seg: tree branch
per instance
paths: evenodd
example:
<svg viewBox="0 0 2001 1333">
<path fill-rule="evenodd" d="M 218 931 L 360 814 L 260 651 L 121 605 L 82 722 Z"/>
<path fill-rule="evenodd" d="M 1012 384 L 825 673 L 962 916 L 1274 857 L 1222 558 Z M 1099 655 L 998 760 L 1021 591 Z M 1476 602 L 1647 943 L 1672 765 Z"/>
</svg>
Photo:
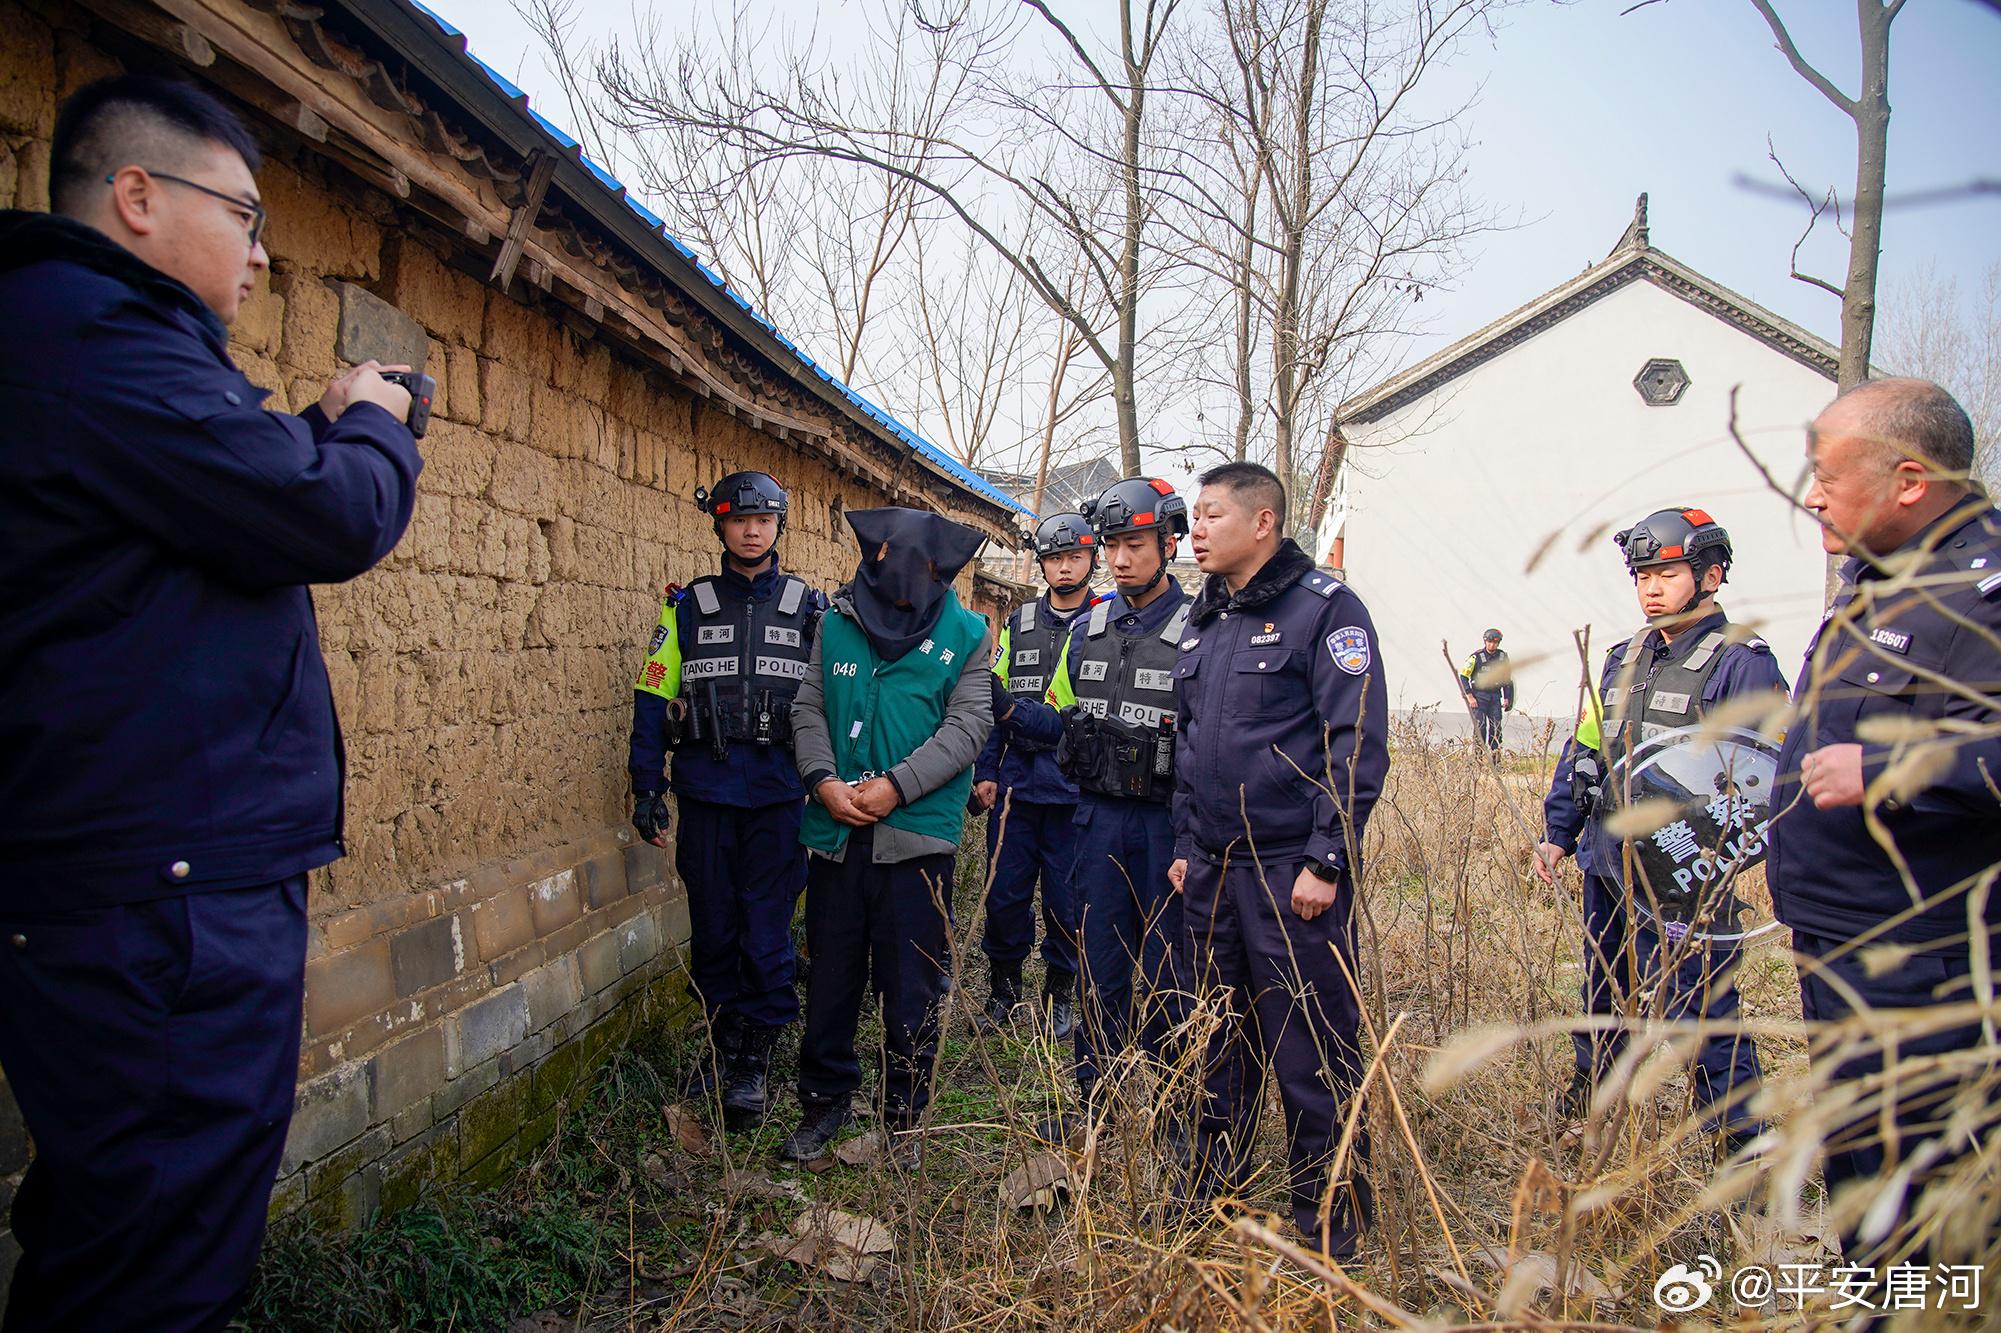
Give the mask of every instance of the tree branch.
<svg viewBox="0 0 2001 1333">
<path fill-rule="evenodd" d="M 1796 72 L 1851 118 L 1855 116 L 1857 108 L 1855 101 L 1844 94 L 1827 78 L 1805 61 L 1795 46 L 1782 21 L 1768 0 L 1751 0 L 1752 4 L 1766 20 L 1777 41 L 1778 47 Z"/>
</svg>

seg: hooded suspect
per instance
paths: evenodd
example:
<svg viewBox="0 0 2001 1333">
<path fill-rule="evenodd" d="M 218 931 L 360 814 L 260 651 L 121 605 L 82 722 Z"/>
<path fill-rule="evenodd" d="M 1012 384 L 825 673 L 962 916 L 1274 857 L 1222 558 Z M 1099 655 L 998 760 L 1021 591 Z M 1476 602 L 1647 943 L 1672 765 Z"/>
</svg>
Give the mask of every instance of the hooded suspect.
<svg viewBox="0 0 2001 1333">
<path fill-rule="evenodd" d="M 849 590 L 855 613 L 873 648 L 886 661 L 896 661 L 929 636 L 944 610 L 950 585 L 985 540 L 979 532 L 933 513 L 896 506 L 848 512 L 846 517 L 864 552 Z"/>
</svg>

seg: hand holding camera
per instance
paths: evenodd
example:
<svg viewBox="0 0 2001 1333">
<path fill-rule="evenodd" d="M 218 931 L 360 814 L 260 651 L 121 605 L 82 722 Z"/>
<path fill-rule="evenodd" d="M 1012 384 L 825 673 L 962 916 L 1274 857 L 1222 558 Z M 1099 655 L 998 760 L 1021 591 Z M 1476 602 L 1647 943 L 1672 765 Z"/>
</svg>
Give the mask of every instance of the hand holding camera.
<svg viewBox="0 0 2001 1333">
<path fill-rule="evenodd" d="M 348 407 L 359 402 L 372 402 L 408 424 L 413 437 L 422 439 L 426 433 L 436 384 L 432 377 L 413 371 L 406 365 L 383 367 L 372 359 L 353 367 L 330 383 L 319 404 L 329 421 L 335 420 Z"/>
</svg>

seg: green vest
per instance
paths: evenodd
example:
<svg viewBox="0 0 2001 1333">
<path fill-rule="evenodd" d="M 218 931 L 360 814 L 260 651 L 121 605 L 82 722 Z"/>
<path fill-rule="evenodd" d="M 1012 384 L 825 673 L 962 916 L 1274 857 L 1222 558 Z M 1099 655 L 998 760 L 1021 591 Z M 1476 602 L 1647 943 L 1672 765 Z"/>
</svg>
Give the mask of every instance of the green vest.
<svg viewBox="0 0 2001 1333">
<path fill-rule="evenodd" d="M 837 607 L 827 613 L 819 629 L 823 702 L 839 777 L 852 785 L 886 772 L 906 759 L 937 732 L 969 656 L 978 652 L 987 631 L 983 618 L 962 607 L 951 592 L 929 639 L 894 662 L 883 662 L 857 621 Z M 882 822 L 902 830 L 958 843 L 972 782 L 970 765 L 950 783 L 892 811 Z M 831 853 L 844 846 L 851 829 L 835 820 L 817 800 L 807 800 L 800 838 L 808 848 Z"/>
</svg>

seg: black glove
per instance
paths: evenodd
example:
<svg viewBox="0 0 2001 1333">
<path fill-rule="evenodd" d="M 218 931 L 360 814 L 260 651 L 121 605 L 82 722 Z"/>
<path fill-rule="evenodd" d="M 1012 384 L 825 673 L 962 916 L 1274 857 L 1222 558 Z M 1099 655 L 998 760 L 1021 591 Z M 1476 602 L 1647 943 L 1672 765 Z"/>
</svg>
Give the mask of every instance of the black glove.
<svg viewBox="0 0 2001 1333">
<path fill-rule="evenodd" d="M 997 726 L 1015 706 L 1016 700 L 996 673 L 990 670 L 988 674 L 990 687 L 993 719 Z"/>
<path fill-rule="evenodd" d="M 642 838 L 649 842 L 666 836 L 671 826 L 671 813 L 661 792 L 635 791 L 632 821 Z"/>
</svg>

